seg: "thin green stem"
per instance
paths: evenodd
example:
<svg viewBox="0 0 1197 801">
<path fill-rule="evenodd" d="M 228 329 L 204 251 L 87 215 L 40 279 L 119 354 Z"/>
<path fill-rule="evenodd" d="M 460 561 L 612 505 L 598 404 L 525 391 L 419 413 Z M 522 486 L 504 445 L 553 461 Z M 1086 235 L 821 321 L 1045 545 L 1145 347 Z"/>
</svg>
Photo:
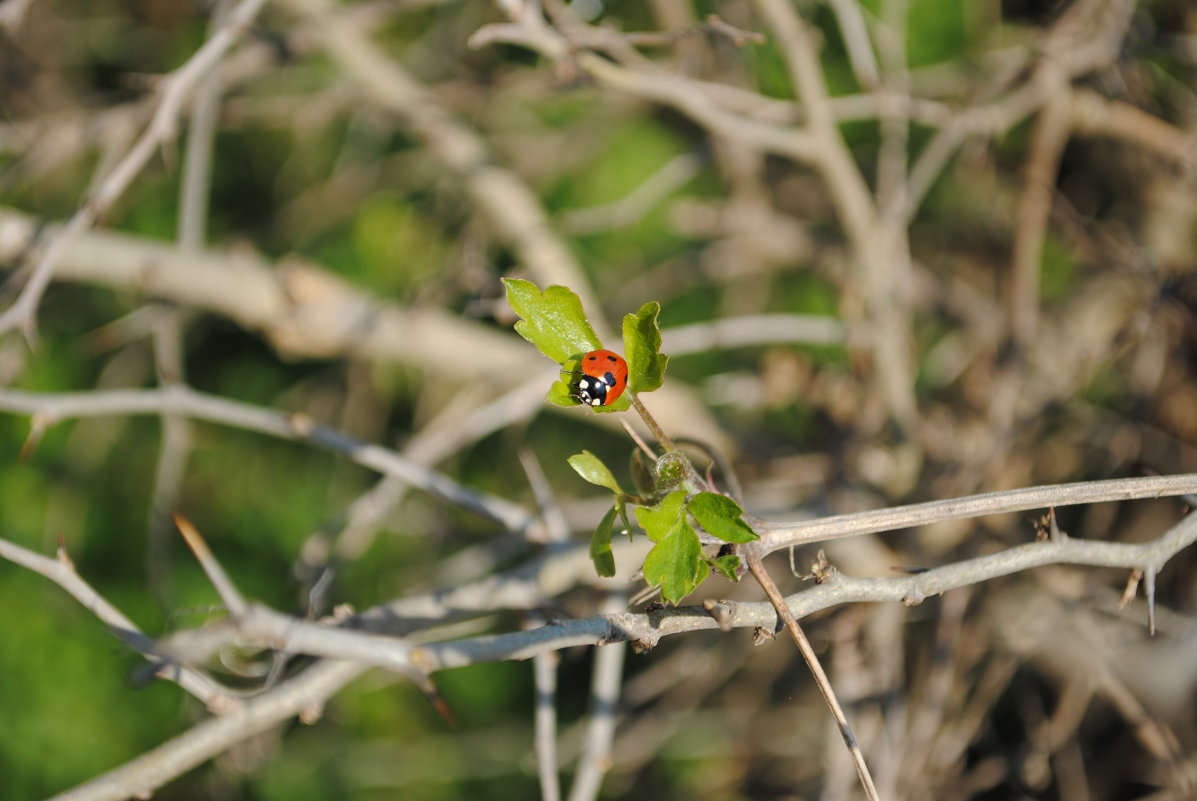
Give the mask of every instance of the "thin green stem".
<svg viewBox="0 0 1197 801">
<path fill-rule="evenodd" d="M 665 450 L 669 452 L 678 452 L 678 448 L 672 440 L 665 432 L 639 400 L 635 393 L 628 392 L 632 405 L 653 435 Z"/>
</svg>

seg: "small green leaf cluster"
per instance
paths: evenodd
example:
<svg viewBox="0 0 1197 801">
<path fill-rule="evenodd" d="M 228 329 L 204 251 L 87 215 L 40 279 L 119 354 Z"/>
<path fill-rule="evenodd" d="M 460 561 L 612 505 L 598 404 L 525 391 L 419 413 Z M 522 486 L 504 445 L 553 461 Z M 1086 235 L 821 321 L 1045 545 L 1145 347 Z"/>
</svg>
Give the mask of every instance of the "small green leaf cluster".
<svg viewBox="0 0 1197 801">
<path fill-rule="evenodd" d="M 680 602 L 708 577 L 712 569 L 731 580 L 738 581 L 740 560 L 734 553 L 708 556 L 704 551 L 697 531 L 691 520 L 711 535 L 727 543 L 740 544 L 758 540 L 758 535 L 742 520 L 743 511 L 735 501 L 723 495 L 707 491 L 689 494 L 685 488 L 673 489 L 653 502 L 627 494 L 621 489 L 609 468 L 593 454 L 585 451 L 570 457 L 569 463 L 583 479 L 614 492 L 615 502 L 591 536 L 590 555 L 600 576 L 611 576 L 616 573 L 612 542 L 615 520 L 621 518 L 630 539 L 633 531 L 626 510 L 631 506 L 638 524 L 654 544 L 642 567 L 649 586 L 660 586 L 663 599 L 674 604 Z"/>
<path fill-rule="evenodd" d="M 611 577 L 616 571 L 612 541 L 617 519 L 631 538 L 634 530 L 628 511 L 632 507 L 637 523 L 654 544 L 642 568 L 650 586 L 659 587 L 665 601 L 676 604 L 694 590 L 714 570 L 734 581 L 739 579 L 740 558 L 732 552 L 707 556 L 695 525 L 727 544 L 748 543 L 759 537 L 743 520 L 743 510 L 731 499 L 704 489 L 688 459 L 671 447 L 651 465 L 636 451 L 631 469 L 640 495 L 624 492 L 608 467 L 588 450 L 569 458 L 570 465 L 584 480 L 613 492 L 614 502 L 592 535 L 589 552 L 599 576 Z M 509 304 L 521 319 L 515 325 L 516 331 L 569 374 L 585 354 L 603 347 L 585 315 L 579 297 L 566 287 L 551 286 L 542 292 L 534 283 L 519 279 L 503 279 Z M 660 389 L 669 357 L 660 353 L 659 304 L 653 300 L 623 319 L 624 351 L 628 368 L 627 391 L 609 406 L 591 407 L 596 413 L 628 409 L 635 394 Z M 562 406 L 580 405 L 568 380 L 557 380 L 549 390 L 547 401 Z"/>
<path fill-rule="evenodd" d="M 567 287 L 551 286 L 542 291 L 529 280 L 503 278 L 509 305 L 522 318 L 515 325 L 515 330 L 549 358 L 561 365 L 565 374 L 576 370 L 582 355 L 604 347 L 586 317 L 578 296 Z M 599 413 L 626 410 L 631 404 L 631 394 L 656 390 L 662 385 L 668 357 L 660 353 L 661 337 L 658 325 L 660 304 L 651 300 L 633 314 L 626 315 L 623 321 L 624 356 L 628 366 L 628 390 L 609 406 L 589 407 Z M 571 383 L 567 378 L 554 382 L 546 397 L 549 402 L 561 406 L 581 405 L 571 394 Z"/>
</svg>

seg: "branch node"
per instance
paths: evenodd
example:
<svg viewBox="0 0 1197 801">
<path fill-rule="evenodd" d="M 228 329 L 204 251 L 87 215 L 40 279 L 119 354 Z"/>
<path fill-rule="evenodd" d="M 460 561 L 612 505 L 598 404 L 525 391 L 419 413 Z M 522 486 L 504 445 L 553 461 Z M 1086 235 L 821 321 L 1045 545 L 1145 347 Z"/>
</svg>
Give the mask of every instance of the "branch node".
<svg viewBox="0 0 1197 801">
<path fill-rule="evenodd" d="M 335 606 L 330 617 L 330 622 L 339 624 L 353 617 L 356 613 L 355 607 L 350 602 L 343 602 Z"/>
<path fill-rule="evenodd" d="M 1068 540 L 1068 535 L 1059 528 L 1054 506 L 1049 506 L 1048 511 L 1041 515 L 1033 524 L 1035 528 L 1037 542 L 1043 542 L 1060 543 Z"/>
<path fill-rule="evenodd" d="M 827 558 L 824 550 L 820 549 L 817 553 L 816 559 L 811 564 L 811 572 L 802 578 L 806 580 L 813 579 L 816 584 L 824 584 L 832 582 L 838 574 L 838 570 Z"/>
<path fill-rule="evenodd" d="M 753 643 L 754 647 L 759 647 L 776 638 L 776 634 L 774 630 L 766 627 L 755 627 L 753 634 Z"/>
<path fill-rule="evenodd" d="M 734 610 L 734 601 L 707 599 L 703 603 L 703 608 L 712 619 L 716 621 L 721 631 L 726 632 L 732 630 L 732 621 Z"/>
<path fill-rule="evenodd" d="M 58 543 L 56 553 L 56 557 L 59 562 L 70 569 L 74 571 L 74 564 L 66 549 L 64 535 L 60 532 L 58 536 Z"/>
<path fill-rule="evenodd" d="M 655 639 L 646 637 L 633 640 L 631 644 L 633 652 L 638 655 L 643 655 L 653 650 L 657 644 Z"/>
<path fill-rule="evenodd" d="M 410 649 L 408 656 L 409 663 L 417 670 L 425 674 L 430 673 L 435 667 L 435 662 L 425 649 L 417 647 Z"/>
<path fill-rule="evenodd" d="M 288 423 L 292 431 L 299 437 L 307 438 L 311 436 L 314 429 L 314 421 L 307 413 L 292 413 L 287 416 Z"/>
<path fill-rule="evenodd" d="M 306 725 L 313 725 L 319 721 L 323 714 L 324 706 L 323 702 L 317 702 L 304 707 L 298 712 L 298 717 L 301 722 Z"/>
</svg>

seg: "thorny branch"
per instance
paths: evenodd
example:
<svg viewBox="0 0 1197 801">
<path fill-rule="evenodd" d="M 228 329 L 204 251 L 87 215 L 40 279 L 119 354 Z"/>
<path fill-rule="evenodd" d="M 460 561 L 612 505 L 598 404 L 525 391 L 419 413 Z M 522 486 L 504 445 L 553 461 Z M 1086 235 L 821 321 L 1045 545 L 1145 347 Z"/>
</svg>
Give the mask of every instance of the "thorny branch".
<svg viewBox="0 0 1197 801">
<path fill-rule="evenodd" d="M 668 31 L 626 34 L 582 23 L 563 4 L 500 2 L 510 21 L 478 30 L 473 43 L 512 42 L 542 54 L 566 77 L 580 73 L 601 89 L 673 108 L 702 127 L 722 146 L 769 154 L 809 167 L 826 187 L 854 261 L 847 282 L 865 290 L 864 315 L 847 299 L 840 319 L 744 316 L 665 334 L 670 352 L 800 340 L 858 345 L 863 330 L 889 415 L 911 431 L 920 425 L 913 402 L 907 291 L 929 277 L 912 259 L 906 230 L 942 173 L 957 155 L 1037 115 L 1004 322 L 991 326 L 992 304 L 961 280 L 934 298 L 979 323 L 965 337 L 949 337 L 944 364 L 967 365 L 972 355 L 1014 338 L 1026 346 L 1033 367 L 1025 394 L 1007 389 L 989 407 L 1007 431 L 1084 381 L 1086 363 L 1052 336 L 1073 337 L 1072 321 L 1094 307 L 1100 320 L 1160 319 L 1142 300 L 1159 292 L 1154 273 L 1135 290 L 1132 312 L 1107 314 L 1087 284 L 1055 325 L 1039 311 L 1038 276 L 1062 149 L 1078 136 L 1110 137 L 1192 171 L 1195 136 L 1159 116 L 1075 82 L 1115 62 L 1135 4 L 1126 0 L 1077 0 L 1034 47 L 1011 47 L 989 84 L 960 103 L 920 93 L 920 76 L 907 71 L 901 49 L 905 2 L 884 3 L 880 17 L 866 21 L 853 3 L 831 2 L 861 94 L 829 96 L 812 27 L 788 4 L 767 0 L 755 3 L 770 39 L 782 46 L 795 98 L 791 101 L 688 75 L 638 53 L 637 47 L 695 43 L 697 29 L 713 32 L 739 45 L 759 41 L 759 32 L 713 20 Z M 0 555 L 57 582 L 157 669 L 222 714 L 61 798 L 116 798 L 146 794 L 184 771 L 297 714 L 310 722 L 325 700 L 371 666 L 422 671 L 553 653 L 570 645 L 630 642 L 649 648 L 665 636 L 706 629 L 777 625 L 773 606 L 732 601 L 642 614 L 625 612 L 551 623 L 534 630 L 417 645 L 400 638 L 433 624 L 503 609 L 533 608 L 578 582 L 586 553 L 564 548 L 522 569 L 425 596 L 400 599 L 348 619 L 300 621 L 223 590 L 229 620 L 152 642 L 78 576 L 63 552 L 53 560 L 0 539 Z M 262 4 L 246 0 L 190 60 L 160 83 L 158 112 L 137 143 L 63 229 L 46 228 L 15 211 L 0 210 L 0 260 L 12 263 L 42 236 L 48 242 L 17 302 L 0 317 L 0 331 L 17 327 L 32 339 L 39 298 L 50 280 L 87 280 L 181 302 L 261 331 L 285 353 L 401 361 L 459 381 L 471 381 L 479 364 L 521 377 L 536 372 L 519 347 L 459 318 L 385 303 L 306 265 L 278 268 L 262 260 L 211 253 L 180 254 L 137 237 L 90 230 L 123 194 L 159 147 L 170 145 L 197 81 L 219 61 Z M 393 115 L 458 184 L 495 233 L 542 282 L 568 282 L 593 305 L 596 294 L 528 182 L 501 161 L 485 138 L 371 40 L 365 14 L 347 14 L 323 0 L 289 0 L 283 5 L 302 16 L 302 37 L 318 44 L 372 106 Z M 397 480 L 424 488 L 538 540 L 535 517 L 517 505 L 478 493 L 430 469 L 424 457 L 368 445 L 297 417 L 231 403 L 178 386 L 155 391 L 37 395 L 0 390 L 0 406 L 34 416 L 34 436 L 61 416 L 135 413 L 188 416 L 319 444 L 390 477 L 360 504 L 366 508 Z M 1144 579 L 1150 628 L 1155 628 L 1154 581 L 1169 559 L 1195 540 L 1192 516 L 1155 541 L 1137 544 L 1055 538 L 899 577 L 825 576 L 822 584 L 783 599 L 796 618 L 841 603 L 894 601 L 912 605 L 943 592 L 1043 565 L 1070 564 L 1126 568 Z M 760 554 L 836 538 L 1028 509 L 1196 493 L 1197 476 L 1174 475 L 1019 490 L 793 523 L 754 521 L 764 534 Z M 321 657 L 296 676 L 244 702 L 192 666 L 216 649 L 236 642 Z M 839 124 L 864 119 L 882 122 L 875 192 L 843 142 Z M 592 794 L 611 749 L 612 715 L 593 722 L 590 754 L 598 761 L 578 793 Z M 613 224 L 633 223 L 664 190 L 654 190 L 602 211 Z M 11 0 L 0 5 L 0 28 L 18 29 L 31 3 Z M 1120 347 L 1127 325 L 1110 324 L 1089 346 L 1102 352 Z M 595 698 L 611 699 L 618 693 L 618 671 L 609 665 Z M 511 392 L 519 409 L 534 408 L 534 380 Z M 932 129 L 922 149 L 908 147 L 912 123 Z M 644 556 L 619 550 L 621 565 Z M 689 173 L 682 171 L 665 182 L 677 187 Z M 218 564 L 210 553 L 202 558 L 210 574 Z M 1001 665 L 976 683 L 985 689 Z"/>
<path fill-rule="evenodd" d="M 243 33 L 264 5 L 265 0 L 242 0 L 199 50 L 182 66 L 161 81 L 161 102 L 142 136 L 119 164 L 101 182 L 88 200 L 46 247 L 16 302 L 0 315 L 0 334 L 19 326 L 28 340 L 36 337 L 36 311 L 41 298 L 65 250 L 77 236 L 95 224 L 121 196 L 158 150 L 174 141 L 180 117 L 196 86 L 220 61 Z"/>
<path fill-rule="evenodd" d="M 555 621 L 538 629 L 417 645 L 399 639 L 297 620 L 252 603 L 219 627 L 193 632 L 179 632 L 154 647 L 177 661 L 193 661 L 226 644 L 254 645 L 329 658 L 275 689 L 245 703 L 249 716 L 240 707 L 220 718 L 208 721 L 132 762 L 59 797 L 79 800 L 123 798 L 130 788 L 151 789 L 235 744 L 304 710 L 309 717 L 323 700 L 361 673 L 365 665 L 421 674 L 488 661 L 529 659 L 535 655 L 574 646 L 632 642 L 645 649 L 655 646 L 662 638 L 696 630 L 775 627 L 779 619 L 772 604 L 724 601 L 711 608 L 684 607 L 648 613 L 625 612 L 572 621 Z M 1197 540 L 1197 516 L 1190 515 L 1154 541 L 1134 544 L 1066 539 L 1033 543 L 907 576 L 863 578 L 832 574 L 815 587 L 784 599 L 796 619 L 843 603 L 897 601 L 912 605 L 944 592 L 1050 563 L 1159 570 L 1171 557 Z M 7 547 L 5 557 L 19 552 Z"/>
</svg>

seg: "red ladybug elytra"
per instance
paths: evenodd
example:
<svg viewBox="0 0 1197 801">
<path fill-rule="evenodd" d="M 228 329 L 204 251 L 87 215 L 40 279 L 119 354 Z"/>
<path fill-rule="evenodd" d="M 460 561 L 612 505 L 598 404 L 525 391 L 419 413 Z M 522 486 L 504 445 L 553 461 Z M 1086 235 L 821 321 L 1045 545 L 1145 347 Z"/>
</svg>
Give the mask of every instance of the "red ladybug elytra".
<svg viewBox="0 0 1197 801">
<path fill-rule="evenodd" d="M 569 372 L 581 377 L 571 383 L 571 396 L 584 404 L 594 407 L 611 405 L 626 389 L 628 370 L 626 362 L 619 354 L 602 348 L 585 354 L 580 361 L 579 370 Z"/>
</svg>

